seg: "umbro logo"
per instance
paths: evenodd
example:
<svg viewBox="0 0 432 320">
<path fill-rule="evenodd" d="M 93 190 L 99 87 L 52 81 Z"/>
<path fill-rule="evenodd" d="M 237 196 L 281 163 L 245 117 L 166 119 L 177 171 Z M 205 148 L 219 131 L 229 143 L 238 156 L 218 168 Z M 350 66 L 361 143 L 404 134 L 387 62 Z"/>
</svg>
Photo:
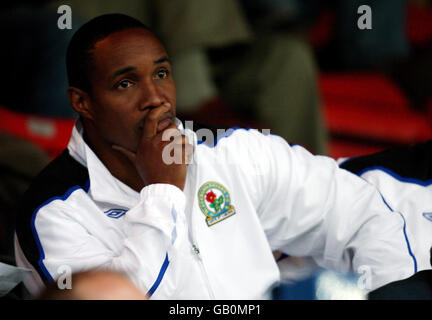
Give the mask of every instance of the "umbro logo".
<svg viewBox="0 0 432 320">
<path fill-rule="evenodd" d="M 116 208 L 118 209 L 110 209 L 104 212 L 108 217 L 115 219 L 117 219 L 123 216 L 128 211 L 124 209 L 120 209 Z"/>
<path fill-rule="evenodd" d="M 423 213 L 423 217 L 424 217 L 430 221 L 432 221 L 432 212 L 425 212 Z"/>
</svg>

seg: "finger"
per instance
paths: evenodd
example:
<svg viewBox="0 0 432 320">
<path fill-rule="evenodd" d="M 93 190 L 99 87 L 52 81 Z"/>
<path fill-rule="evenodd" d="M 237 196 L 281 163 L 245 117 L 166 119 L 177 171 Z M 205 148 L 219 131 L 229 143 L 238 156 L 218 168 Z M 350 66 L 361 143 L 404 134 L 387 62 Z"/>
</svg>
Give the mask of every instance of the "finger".
<svg viewBox="0 0 432 320">
<path fill-rule="evenodd" d="M 145 117 L 143 127 L 143 132 L 142 137 L 146 138 L 150 138 L 155 136 L 157 132 L 157 129 L 158 123 L 160 119 L 163 114 L 170 110 L 171 106 L 170 102 L 165 104 L 150 111 L 148 115 Z"/>
<path fill-rule="evenodd" d="M 186 136 L 179 136 L 181 137 L 176 137 L 174 142 L 174 150 L 178 152 L 174 154 L 177 154 L 176 161 L 177 164 L 189 164 L 192 162 L 193 152 L 194 154 L 194 149 L 192 144 L 188 143 L 188 140 Z"/>
<path fill-rule="evenodd" d="M 116 145 L 112 145 L 112 148 L 117 151 L 121 153 L 125 156 L 132 162 L 134 163 L 136 158 L 136 154 L 133 152 L 121 146 Z"/>
<path fill-rule="evenodd" d="M 190 144 L 188 137 L 185 135 L 184 134 L 184 139 L 183 139 L 185 144 Z"/>
<path fill-rule="evenodd" d="M 192 145 L 188 143 L 184 145 L 185 151 L 185 163 L 187 164 L 191 164 L 193 159 L 194 151 L 193 145 Z"/>
<path fill-rule="evenodd" d="M 187 137 L 184 135 L 178 134 L 180 135 L 175 136 L 173 142 L 174 143 L 180 145 L 186 145 L 184 144 L 188 143 L 187 141 Z"/>
<path fill-rule="evenodd" d="M 164 130 L 165 131 L 159 132 L 160 133 L 156 136 L 159 136 L 162 141 L 171 141 L 174 137 L 174 139 L 179 136 L 181 136 L 181 134 L 176 125 L 175 124 L 171 124 L 171 125 Z"/>
<path fill-rule="evenodd" d="M 184 161 L 185 157 L 184 142 L 183 144 L 184 138 L 184 136 L 178 135 L 180 136 L 176 136 L 172 142 L 168 143 L 164 146 L 164 148 L 168 148 L 169 151 L 170 149 L 170 156 L 174 161 L 175 164 L 181 164 L 185 163 Z"/>
<path fill-rule="evenodd" d="M 174 147 L 176 157 L 175 158 L 177 164 L 189 164 L 192 162 L 193 154 L 193 146 L 190 144 L 184 144 L 180 145 L 180 144 Z"/>
</svg>

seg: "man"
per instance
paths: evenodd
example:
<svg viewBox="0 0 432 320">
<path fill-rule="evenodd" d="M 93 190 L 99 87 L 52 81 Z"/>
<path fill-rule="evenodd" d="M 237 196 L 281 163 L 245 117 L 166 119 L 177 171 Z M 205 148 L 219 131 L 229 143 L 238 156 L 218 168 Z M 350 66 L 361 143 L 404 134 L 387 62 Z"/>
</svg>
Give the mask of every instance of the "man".
<svg viewBox="0 0 432 320">
<path fill-rule="evenodd" d="M 269 297 L 271 288 L 279 282 L 279 270 L 271 252 L 277 250 L 292 256 L 310 256 L 321 266 L 347 272 L 366 266 L 371 270 L 371 290 L 398 279 L 407 278 L 415 272 L 415 258 L 411 253 L 402 218 L 388 209 L 376 189 L 361 179 L 341 169 L 328 157 L 314 156 L 299 146 L 290 146 L 280 137 L 262 134 L 255 130 L 233 129 L 214 141 L 198 141 L 198 133 L 184 127 L 175 116 L 176 94 L 168 55 L 158 38 L 141 23 L 129 17 L 115 14 L 101 16 L 90 21 L 78 30 L 71 41 L 67 57 L 69 84 L 68 95 L 72 105 L 80 115 L 66 151 L 43 171 L 26 194 L 17 224 L 16 251 L 17 264 L 35 269 L 25 285 L 36 294 L 46 281 L 55 281 L 68 268 L 75 273 L 91 269 L 111 269 L 126 273 L 137 287 L 153 299 L 260 299 Z M 170 164 L 167 158 L 180 152 L 183 159 Z M 192 163 L 186 163 L 193 149 Z M 166 138 L 169 130 L 172 134 L 172 141 Z"/>
</svg>

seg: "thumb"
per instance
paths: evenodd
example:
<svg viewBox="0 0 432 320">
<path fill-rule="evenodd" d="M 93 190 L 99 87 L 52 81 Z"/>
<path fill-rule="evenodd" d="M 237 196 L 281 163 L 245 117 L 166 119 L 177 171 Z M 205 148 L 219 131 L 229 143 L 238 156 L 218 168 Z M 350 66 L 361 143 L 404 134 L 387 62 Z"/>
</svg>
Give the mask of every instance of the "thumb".
<svg viewBox="0 0 432 320">
<path fill-rule="evenodd" d="M 121 146 L 116 145 L 112 145 L 112 148 L 117 151 L 121 153 L 125 156 L 133 163 L 135 163 L 136 155 L 135 153 Z"/>
</svg>

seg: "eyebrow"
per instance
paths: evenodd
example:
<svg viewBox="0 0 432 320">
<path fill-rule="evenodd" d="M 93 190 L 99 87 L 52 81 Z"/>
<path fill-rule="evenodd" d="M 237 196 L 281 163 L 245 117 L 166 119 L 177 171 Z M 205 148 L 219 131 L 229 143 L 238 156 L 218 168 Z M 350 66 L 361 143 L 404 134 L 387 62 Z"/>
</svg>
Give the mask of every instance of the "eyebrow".
<svg viewBox="0 0 432 320">
<path fill-rule="evenodd" d="M 171 60 L 166 56 L 163 57 L 158 59 L 154 61 L 154 64 L 160 64 L 166 62 L 167 62 L 171 64 Z"/>
<path fill-rule="evenodd" d="M 129 72 L 133 70 L 136 70 L 136 67 L 130 66 L 120 69 L 113 73 L 112 77 L 111 75 L 111 80 L 115 79 L 118 76 L 125 73 Z"/>
<path fill-rule="evenodd" d="M 113 74 L 111 77 L 112 80 L 121 75 L 131 71 L 136 70 L 136 67 L 130 66 L 120 69 L 113 73 Z M 165 62 L 167 62 L 171 64 L 171 60 L 166 56 L 164 56 L 154 61 L 154 64 L 161 64 Z"/>
</svg>

